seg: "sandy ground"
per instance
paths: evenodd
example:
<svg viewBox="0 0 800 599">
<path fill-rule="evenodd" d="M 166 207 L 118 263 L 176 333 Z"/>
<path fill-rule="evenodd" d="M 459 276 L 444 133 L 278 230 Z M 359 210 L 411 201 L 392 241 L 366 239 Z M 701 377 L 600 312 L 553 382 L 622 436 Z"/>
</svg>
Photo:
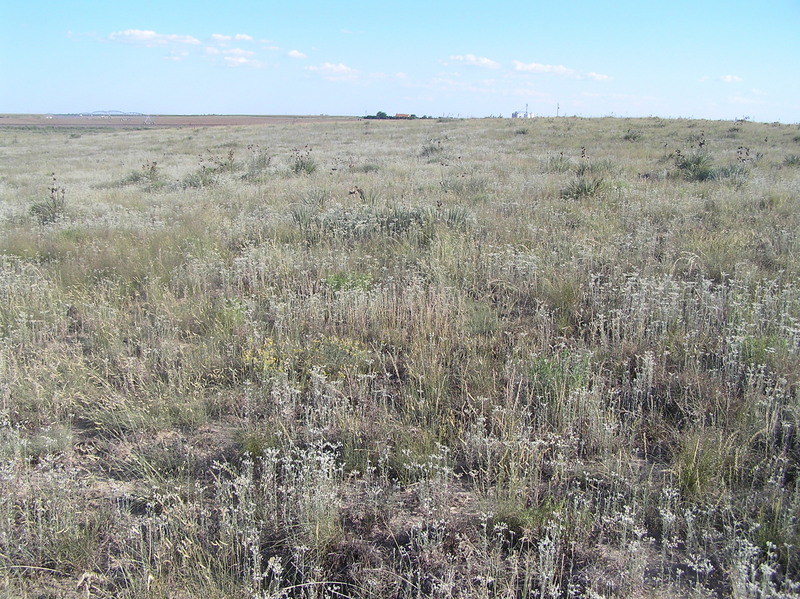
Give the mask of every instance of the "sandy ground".
<svg viewBox="0 0 800 599">
<path fill-rule="evenodd" d="M 348 121 L 359 119 L 358 117 L 338 116 L 293 116 L 287 115 L 265 116 L 230 115 L 159 115 L 137 116 L 101 115 L 25 115 L 8 114 L 0 116 L 0 126 L 90 127 L 132 128 L 151 127 L 200 127 L 272 124 L 298 122 Z"/>
</svg>

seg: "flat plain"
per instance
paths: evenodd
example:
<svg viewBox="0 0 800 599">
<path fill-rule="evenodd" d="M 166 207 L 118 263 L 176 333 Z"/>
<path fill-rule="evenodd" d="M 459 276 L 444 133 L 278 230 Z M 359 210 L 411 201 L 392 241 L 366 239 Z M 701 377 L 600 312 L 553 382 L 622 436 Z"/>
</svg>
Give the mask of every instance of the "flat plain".
<svg viewBox="0 0 800 599">
<path fill-rule="evenodd" d="M 212 126 L 209 121 L 153 119 L 158 126 L 51 125 L 53 120 L 0 124 L 0 592 L 10 597 L 549 597 L 794 597 L 800 593 L 800 240 L 800 127 L 793 125 L 732 121 L 552 118 L 390 121 L 277 117 Z"/>
<path fill-rule="evenodd" d="M 255 115 L 158 115 L 103 113 L 88 113 L 86 114 L 45 115 L 37 114 L 26 115 L 8 114 L 0 114 L 0 127 L 24 127 L 28 126 L 58 128 L 134 128 L 151 129 L 166 128 L 258 125 L 305 122 L 317 122 L 356 121 L 357 117 L 274 115 L 265 116 Z"/>
</svg>

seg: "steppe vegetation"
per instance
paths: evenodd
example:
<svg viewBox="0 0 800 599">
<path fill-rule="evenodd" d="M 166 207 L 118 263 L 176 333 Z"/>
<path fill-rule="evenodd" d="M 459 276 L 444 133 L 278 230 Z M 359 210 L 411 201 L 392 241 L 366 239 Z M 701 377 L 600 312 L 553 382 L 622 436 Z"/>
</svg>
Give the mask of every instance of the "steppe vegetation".
<svg viewBox="0 0 800 599">
<path fill-rule="evenodd" d="M 800 594 L 800 130 L 795 125 L 650 119 L 539 119 L 523 123 L 503 119 L 322 122 L 222 128 L 117 130 L 0 128 L 0 588 L 7 597 L 401 598 L 424 597 L 791 597 Z"/>
</svg>

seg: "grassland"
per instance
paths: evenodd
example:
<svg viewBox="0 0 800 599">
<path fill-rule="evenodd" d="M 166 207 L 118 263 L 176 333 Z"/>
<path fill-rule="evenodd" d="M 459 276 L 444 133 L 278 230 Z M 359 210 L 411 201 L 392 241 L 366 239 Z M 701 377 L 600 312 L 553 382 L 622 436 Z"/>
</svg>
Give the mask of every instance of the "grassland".
<svg viewBox="0 0 800 599">
<path fill-rule="evenodd" d="M 791 597 L 800 594 L 800 240 L 800 128 L 749 122 L 547 118 L 521 122 L 501 119 L 373 122 L 297 122 L 262 126 L 148 130 L 0 128 L 0 590 L 8 597 L 398 598 L 425 597 Z"/>
</svg>

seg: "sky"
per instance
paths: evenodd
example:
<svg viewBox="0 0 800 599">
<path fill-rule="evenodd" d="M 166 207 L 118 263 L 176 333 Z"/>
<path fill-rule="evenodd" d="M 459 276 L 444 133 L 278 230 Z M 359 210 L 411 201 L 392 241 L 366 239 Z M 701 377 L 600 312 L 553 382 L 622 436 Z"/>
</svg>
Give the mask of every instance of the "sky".
<svg viewBox="0 0 800 599">
<path fill-rule="evenodd" d="M 508 116 L 527 109 L 536 115 L 695 118 L 800 123 L 800 0 L 725 1 L 717 0 L 587 0 L 507 2 L 440 1 L 370 2 L 363 1 L 181 0 L 8 0 L 0 13 L 0 113 L 74 113 L 111 110 L 156 114 L 220 114 L 371 115 L 378 112 L 460 117 Z"/>
</svg>

